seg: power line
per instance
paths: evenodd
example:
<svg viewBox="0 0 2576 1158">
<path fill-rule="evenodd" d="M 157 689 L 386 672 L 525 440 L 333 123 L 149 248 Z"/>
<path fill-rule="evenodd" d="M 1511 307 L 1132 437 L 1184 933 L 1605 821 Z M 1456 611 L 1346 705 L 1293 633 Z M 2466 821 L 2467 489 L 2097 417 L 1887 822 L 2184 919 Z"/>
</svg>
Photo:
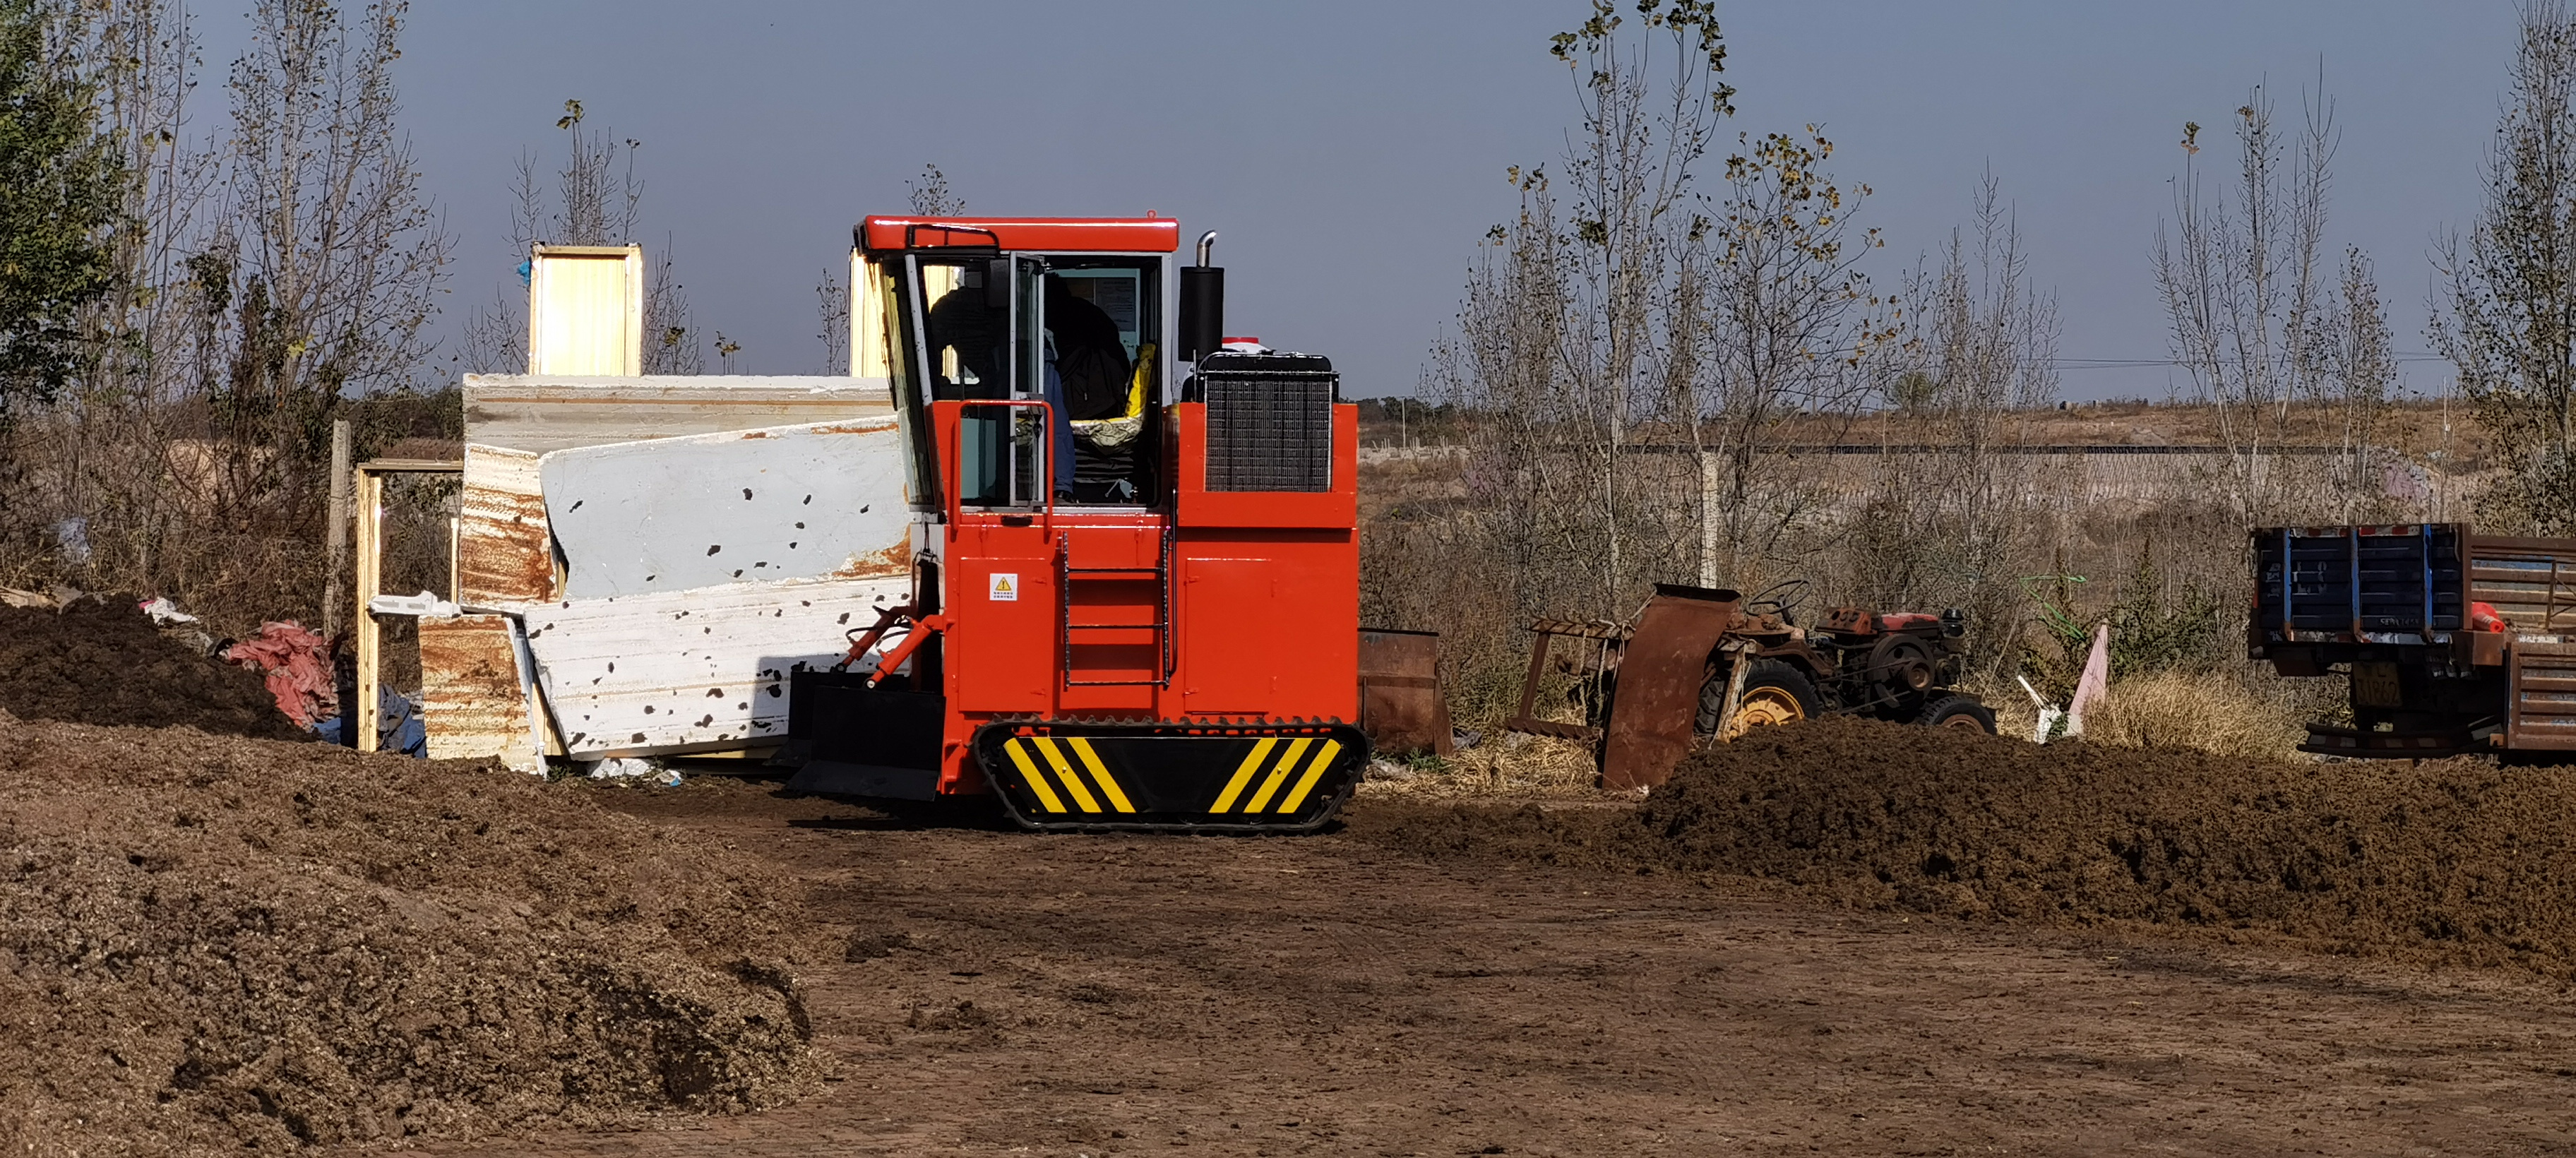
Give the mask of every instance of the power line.
<svg viewBox="0 0 2576 1158">
<path fill-rule="evenodd" d="M 2184 365 L 2181 361 L 2169 358 L 2161 359 L 2068 358 L 2051 358 L 2051 366 L 2056 369 L 2069 370 L 2176 367 Z M 2430 363 L 2448 361 L 2441 356 L 2429 354 L 2407 354 L 2393 357 L 2390 361 L 2399 364 Z"/>
</svg>

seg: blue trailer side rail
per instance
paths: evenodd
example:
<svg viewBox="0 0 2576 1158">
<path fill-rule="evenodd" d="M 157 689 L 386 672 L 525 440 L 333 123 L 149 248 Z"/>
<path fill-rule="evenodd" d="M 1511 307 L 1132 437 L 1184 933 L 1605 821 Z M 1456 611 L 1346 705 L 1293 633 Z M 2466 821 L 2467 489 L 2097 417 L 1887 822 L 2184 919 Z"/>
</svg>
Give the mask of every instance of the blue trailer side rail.
<svg viewBox="0 0 2576 1158">
<path fill-rule="evenodd" d="M 2444 644 L 2466 624 L 2470 533 L 2462 524 L 2427 524 L 2370 526 L 2282 527 L 2254 531 L 2252 545 L 2256 576 L 2253 626 L 2266 642 Z"/>
</svg>

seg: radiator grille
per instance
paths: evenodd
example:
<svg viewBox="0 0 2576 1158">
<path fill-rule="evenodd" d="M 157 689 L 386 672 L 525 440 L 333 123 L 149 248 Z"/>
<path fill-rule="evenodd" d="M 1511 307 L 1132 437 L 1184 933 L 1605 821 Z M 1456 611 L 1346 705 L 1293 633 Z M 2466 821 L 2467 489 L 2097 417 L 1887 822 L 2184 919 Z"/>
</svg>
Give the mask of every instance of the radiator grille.
<svg viewBox="0 0 2576 1158">
<path fill-rule="evenodd" d="M 1207 486 L 1210 491 L 1323 492 L 1332 490 L 1332 409 L 1337 389 L 1337 375 L 1328 370 L 1203 370 L 1200 384 L 1207 411 Z"/>
</svg>

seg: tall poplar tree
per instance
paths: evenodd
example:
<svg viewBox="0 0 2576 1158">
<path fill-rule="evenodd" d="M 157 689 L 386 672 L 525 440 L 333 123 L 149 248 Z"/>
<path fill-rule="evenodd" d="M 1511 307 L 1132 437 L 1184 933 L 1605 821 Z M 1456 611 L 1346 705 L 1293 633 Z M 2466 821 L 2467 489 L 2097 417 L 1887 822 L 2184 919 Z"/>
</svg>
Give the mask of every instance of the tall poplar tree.
<svg viewBox="0 0 2576 1158">
<path fill-rule="evenodd" d="M 81 71 L 65 9 L 50 0 L 0 0 L 0 424 L 17 411 L 53 398 L 76 376 L 86 353 L 79 312 L 112 284 L 107 234 L 116 224 L 124 176 L 114 138 L 102 128 L 94 87 Z"/>
</svg>

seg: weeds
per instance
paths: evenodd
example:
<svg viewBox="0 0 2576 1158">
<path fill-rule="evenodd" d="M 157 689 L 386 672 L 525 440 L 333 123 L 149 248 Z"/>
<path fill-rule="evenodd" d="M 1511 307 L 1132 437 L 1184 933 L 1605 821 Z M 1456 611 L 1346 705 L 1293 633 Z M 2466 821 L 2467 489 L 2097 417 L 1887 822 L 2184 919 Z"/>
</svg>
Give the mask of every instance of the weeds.
<svg viewBox="0 0 2576 1158">
<path fill-rule="evenodd" d="M 1597 768 L 1590 746 L 1559 738 L 1506 734 L 1446 758 L 1430 757 L 1404 761 L 1386 761 L 1373 768 L 1359 790 L 1364 796 L 1406 799 L 1603 799 L 1606 795 L 1596 786 Z"/>
<path fill-rule="evenodd" d="M 2305 737 L 2304 723 L 2316 717 L 2305 697 L 2279 685 L 2286 682 L 2274 678 L 2268 688 L 2251 679 L 2225 672 L 2168 670 L 2114 680 L 2107 701 L 2086 718 L 2086 741 L 2132 748 L 2189 750 L 2220 755 L 2299 759 L 2297 746 Z"/>
</svg>

